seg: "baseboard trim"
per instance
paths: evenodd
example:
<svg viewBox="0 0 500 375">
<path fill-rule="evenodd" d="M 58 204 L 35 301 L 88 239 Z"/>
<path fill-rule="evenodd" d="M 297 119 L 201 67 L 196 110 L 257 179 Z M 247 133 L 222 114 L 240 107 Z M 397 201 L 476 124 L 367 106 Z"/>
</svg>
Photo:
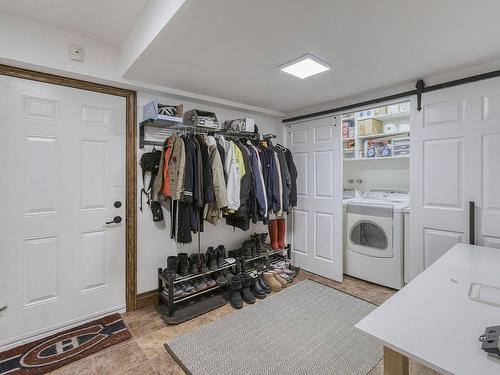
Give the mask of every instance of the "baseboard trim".
<svg viewBox="0 0 500 375">
<path fill-rule="evenodd" d="M 157 301 L 158 297 L 158 291 L 156 290 L 152 290 L 145 292 L 136 295 L 136 309 L 138 309 L 152 305 Z"/>
</svg>

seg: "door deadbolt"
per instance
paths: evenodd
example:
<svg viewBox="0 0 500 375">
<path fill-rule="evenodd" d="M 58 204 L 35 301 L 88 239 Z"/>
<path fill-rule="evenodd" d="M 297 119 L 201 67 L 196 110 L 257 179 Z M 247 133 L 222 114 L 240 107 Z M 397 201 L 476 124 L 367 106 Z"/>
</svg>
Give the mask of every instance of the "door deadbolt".
<svg viewBox="0 0 500 375">
<path fill-rule="evenodd" d="M 122 205 L 123 204 L 119 201 L 115 201 L 114 203 L 114 207 L 116 208 L 120 208 Z"/>
</svg>

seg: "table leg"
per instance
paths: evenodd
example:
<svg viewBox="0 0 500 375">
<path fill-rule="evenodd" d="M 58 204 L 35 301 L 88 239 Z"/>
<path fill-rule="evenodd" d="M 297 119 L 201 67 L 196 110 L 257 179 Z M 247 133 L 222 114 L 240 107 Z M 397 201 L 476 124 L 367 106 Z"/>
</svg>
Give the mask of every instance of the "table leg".
<svg viewBox="0 0 500 375">
<path fill-rule="evenodd" d="M 389 348 L 384 346 L 384 375 L 409 375 L 409 366 L 407 357 Z"/>
</svg>

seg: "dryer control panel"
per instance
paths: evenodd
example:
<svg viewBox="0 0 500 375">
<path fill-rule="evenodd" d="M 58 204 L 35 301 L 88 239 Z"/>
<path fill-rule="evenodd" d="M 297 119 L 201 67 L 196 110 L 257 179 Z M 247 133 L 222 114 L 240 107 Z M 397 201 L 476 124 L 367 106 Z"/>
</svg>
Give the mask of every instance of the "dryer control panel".
<svg viewBox="0 0 500 375">
<path fill-rule="evenodd" d="M 363 195 L 363 199 L 376 200 L 395 202 L 409 202 L 409 193 L 402 191 L 380 190 L 369 190 Z"/>
</svg>

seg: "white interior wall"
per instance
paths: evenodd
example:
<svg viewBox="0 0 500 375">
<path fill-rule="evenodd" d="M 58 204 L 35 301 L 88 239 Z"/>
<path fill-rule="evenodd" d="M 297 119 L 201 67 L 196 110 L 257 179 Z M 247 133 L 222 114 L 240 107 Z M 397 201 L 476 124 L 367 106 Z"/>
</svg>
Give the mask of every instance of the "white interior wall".
<svg viewBox="0 0 500 375">
<path fill-rule="evenodd" d="M 165 220 L 159 223 L 154 223 L 149 208 L 144 201 L 142 214 L 138 209 L 137 226 L 137 280 L 138 294 L 157 288 L 157 268 L 166 266 L 167 256 L 175 255 L 179 252 L 192 252 L 197 251 L 197 235 L 193 235 L 193 242 L 189 244 L 178 244 L 170 238 L 170 222 L 168 210 L 164 206 L 164 214 Z M 220 122 L 230 119 L 246 117 L 254 118 L 261 133 L 273 133 L 277 135 L 279 143 L 283 138 L 283 134 L 281 122 L 273 118 L 200 103 L 185 101 L 169 97 L 159 97 L 151 93 L 142 92 L 138 93 L 138 124 L 143 119 L 142 108 L 144 104 L 154 98 L 163 104 L 184 104 L 184 111 L 196 108 L 215 112 Z M 228 250 L 239 247 L 242 241 L 248 238 L 252 232 L 267 232 L 267 227 L 259 223 L 252 225 L 249 231 L 244 232 L 226 225 L 222 219 L 216 227 L 207 222 L 204 227 L 204 231 L 201 235 L 201 248 L 204 252 L 208 246 L 225 245 Z M 137 170 L 137 187 L 138 193 L 142 187 L 142 173 L 139 164 Z M 143 152 L 152 150 L 152 146 L 147 146 L 143 149 L 138 149 L 138 162 Z M 139 207 L 140 194 L 138 196 L 137 207 Z"/>
<path fill-rule="evenodd" d="M 409 191 L 409 159 L 402 159 L 372 160 L 343 161 L 343 178 L 344 188 L 348 188 L 360 190 L 363 193 L 371 189 L 388 189 Z M 354 183 L 348 183 L 349 179 L 353 179 Z M 363 183 L 356 182 L 359 177 Z"/>
</svg>

